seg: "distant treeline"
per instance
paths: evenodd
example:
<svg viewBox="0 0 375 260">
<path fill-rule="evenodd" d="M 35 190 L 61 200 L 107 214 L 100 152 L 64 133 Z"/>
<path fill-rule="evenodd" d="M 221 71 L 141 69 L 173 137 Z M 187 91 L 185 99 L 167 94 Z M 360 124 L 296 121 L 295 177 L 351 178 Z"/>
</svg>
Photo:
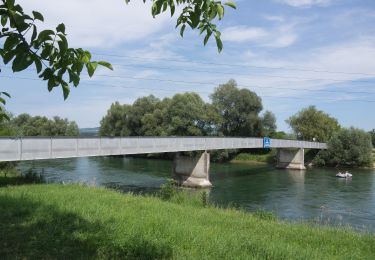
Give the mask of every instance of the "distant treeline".
<svg viewBox="0 0 375 260">
<path fill-rule="evenodd" d="M 51 119 L 46 118 L 48 117 L 36 116 L 32 116 L 28 114 L 24 113 L 14 117 L 10 115 L 10 120 L 2 120 L 0 123 L 0 136 L 79 136 L 79 130 L 77 125 L 74 121 L 70 121 L 56 116 Z"/>
</svg>

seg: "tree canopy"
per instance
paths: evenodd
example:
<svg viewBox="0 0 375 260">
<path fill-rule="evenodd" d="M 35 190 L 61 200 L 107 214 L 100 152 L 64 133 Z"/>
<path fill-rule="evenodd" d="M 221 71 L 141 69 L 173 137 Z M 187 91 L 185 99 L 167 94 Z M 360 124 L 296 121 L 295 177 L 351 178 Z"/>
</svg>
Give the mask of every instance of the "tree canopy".
<svg viewBox="0 0 375 260">
<path fill-rule="evenodd" d="M 10 121 L 3 120 L 0 124 L 0 136 L 79 136 L 79 130 L 77 125 L 74 121 L 70 121 L 56 116 L 51 119 L 46 118 L 48 117 L 36 116 L 32 116 L 28 114 L 24 113 L 19 115 L 15 117 L 10 116 Z"/>
<path fill-rule="evenodd" d="M 214 93 L 211 96 L 212 104 L 223 119 L 222 122 L 219 126 L 219 131 L 221 132 L 226 136 L 257 136 L 261 134 L 261 120 L 259 117 L 259 113 L 263 108 L 261 98 L 251 91 L 247 89 L 239 89 L 235 80 L 230 80 L 225 84 L 221 85 L 215 89 Z"/>
<path fill-rule="evenodd" d="M 238 89 L 234 80 L 229 81 L 229 82 L 218 87 L 211 96 L 212 103 L 206 103 L 197 93 L 187 93 L 177 94 L 170 98 L 165 98 L 161 100 L 151 95 L 137 99 L 132 105 L 122 105 L 117 102 L 112 104 L 106 115 L 101 121 L 100 134 L 106 136 L 178 136 L 260 136 L 262 132 L 272 133 L 276 131 L 275 117 L 272 113 L 267 111 L 261 119 L 258 114 L 262 109 L 261 99 L 253 92 L 246 89 Z"/>
<path fill-rule="evenodd" d="M 262 134 L 263 136 L 274 137 L 276 134 L 277 127 L 276 124 L 276 116 L 270 111 L 265 111 L 262 117 L 261 118 L 262 130 Z"/>
<path fill-rule="evenodd" d="M 204 102 L 198 94 L 194 93 L 175 94 L 172 98 L 165 98 L 161 100 L 151 95 L 137 99 L 132 105 L 121 105 L 117 102 L 112 104 L 106 115 L 101 121 L 100 134 L 106 136 L 199 136 L 213 135 L 216 131 L 215 126 L 220 119 L 211 105 Z"/>
<path fill-rule="evenodd" d="M 316 141 L 325 142 L 329 140 L 335 133 L 339 131 L 340 127 L 337 120 L 320 110 L 317 110 L 315 106 L 310 106 L 303 109 L 285 121 L 288 123 L 299 140 L 306 140 L 310 141 L 314 140 Z"/>
<path fill-rule="evenodd" d="M 373 148 L 370 134 L 362 130 L 351 127 L 352 128 L 344 128 L 335 133 L 332 137 L 328 142 L 328 150 L 321 151 L 315 159 L 314 162 L 315 163 L 322 166 L 344 166 L 351 167 L 372 166 L 372 150 Z"/>
</svg>

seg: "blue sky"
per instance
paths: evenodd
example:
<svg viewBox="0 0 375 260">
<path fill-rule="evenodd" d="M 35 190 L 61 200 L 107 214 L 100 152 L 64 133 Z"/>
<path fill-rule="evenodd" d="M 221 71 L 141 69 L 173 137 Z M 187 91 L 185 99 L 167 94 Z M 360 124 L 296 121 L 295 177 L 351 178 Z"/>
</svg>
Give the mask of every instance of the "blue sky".
<svg viewBox="0 0 375 260">
<path fill-rule="evenodd" d="M 44 14 L 47 27 L 54 27 L 62 21 L 66 24 L 71 46 L 89 49 L 97 60 L 106 60 L 114 64 L 115 71 L 100 69 L 92 79 L 83 79 L 80 86 L 72 91 L 67 101 L 63 101 L 61 89 L 56 89 L 49 94 L 45 82 L 40 81 L 32 70 L 14 74 L 7 68 L 3 68 L 0 77 L 2 88 L 12 95 L 6 108 L 17 115 L 23 112 L 50 117 L 56 115 L 74 120 L 82 127 L 97 127 L 112 102 L 132 103 L 136 98 L 151 94 L 161 98 L 185 91 L 196 91 L 207 101 L 215 86 L 234 78 L 239 86 L 250 89 L 262 97 L 264 109 L 275 113 L 279 130 L 290 131 L 284 120 L 305 106 L 313 105 L 337 118 L 344 127 L 354 126 L 368 130 L 375 128 L 375 88 L 375 0 L 299 0 L 237 1 L 237 11 L 227 10 L 223 21 L 219 24 L 224 44 L 224 51 L 219 55 L 213 40 L 203 48 L 202 39 L 197 32 L 187 31 L 183 39 L 174 28 L 175 19 L 166 15 L 153 19 L 150 13 L 150 5 L 135 1 L 126 7 L 123 0 L 106 0 L 104 5 L 102 0 L 67 0 L 63 1 L 21 0 L 21 4 L 29 11 L 38 10 Z"/>
</svg>

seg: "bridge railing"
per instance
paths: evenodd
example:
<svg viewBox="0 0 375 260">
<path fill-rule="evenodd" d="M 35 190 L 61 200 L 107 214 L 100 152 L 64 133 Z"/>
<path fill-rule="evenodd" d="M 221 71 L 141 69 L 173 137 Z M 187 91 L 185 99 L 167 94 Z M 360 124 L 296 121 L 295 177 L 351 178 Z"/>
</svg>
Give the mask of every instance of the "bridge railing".
<svg viewBox="0 0 375 260">
<path fill-rule="evenodd" d="M 263 148 L 263 138 L 205 137 L 135 137 L 95 138 L 61 138 L 57 137 L 51 138 L 46 138 L 30 137 L 28 138 L 0 138 L 0 161 L 11 161 L 26 160 L 49 159 L 79 157 L 115 155 L 138 154 L 172 152 L 229 149 L 252 148 Z M 312 142 L 271 139 L 271 148 L 301 148 L 324 149 L 326 148 L 325 144 Z"/>
</svg>

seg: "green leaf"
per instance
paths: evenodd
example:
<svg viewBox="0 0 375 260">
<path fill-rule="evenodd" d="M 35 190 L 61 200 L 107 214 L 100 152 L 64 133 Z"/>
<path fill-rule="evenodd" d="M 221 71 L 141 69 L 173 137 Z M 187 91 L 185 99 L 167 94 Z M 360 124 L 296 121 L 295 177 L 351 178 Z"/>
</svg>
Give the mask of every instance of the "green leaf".
<svg viewBox="0 0 375 260">
<path fill-rule="evenodd" d="M 4 64 L 8 64 L 14 57 L 16 55 L 16 51 L 14 50 L 9 50 L 11 51 L 7 51 L 3 56 L 3 60 Z"/>
<path fill-rule="evenodd" d="M 211 13 L 209 15 L 210 20 L 213 20 L 215 18 L 217 14 L 217 10 L 216 9 L 212 9 Z"/>
<path fill-rule="evenodd" d="M 228 1 L 223 5 L 226 5 L 234 9 L 238 9 L 237 8 L 236 4 L 232 1 Z"/>
<path fill-rule="evenodd" d="M 60 24 L 56 27 L 57 32 L 61 32 L 61 33 L 65 34 L 65 25 L 62 23 Z"/>
<path fill-rule="evenodd" d="M 17 45 L 20 41 L 15 35 L 12 35 L 7 37 L 4 44 L 4 48 L 6 51 L 9 50 L 13 49 L 13 47 Z"/>
<path fill-rule="evenodd" d="M 97 67 L 98 63 L 96 62 L 90 62 L 86 64 L 86 66 L 89 76 L 92 77 Z"/>
<path fill-rule="evenodd" d="M 181 26 L 180 33 L 181 37 L 183 37 L 185 28 L 186 28 L 186 25 L 185 24 Z"/>
<path fill-rule="evenodd" d="M 47 44 L 45 45 L 44 45 L 43 49 L 40 55 L 43 59 L 47 59 L 51 52 L 53 47 L 51 44 Z"/>
<path fill-rule="evenodd" d="M 219 20 L 221 20 L 223 18 L 224 14 L 224 9 L 222 5 L 220 4 L 215 5 L 217 6 L 217 11 L 219 16 Z"/>
<path fill-rule="evenodd" d="M 37 57 L 34 59 L 34 62 L 36 67 L 37 73 L 40 73 L 42 69 L 42 64 L 41 60 Z"/>
<path fill-rule="evenodd" d="M 204 45 L 206 45 L 209 39 L 212 34 L 212 31 L 207 31 L 207 33 L 204 39 Z"/>
<path fill-rule="evenodd" d="M 108 62 L 104 61 L 99 61 L 98 64 L 107 68 L 111 70 L 113 70 L 113 66 Z"/>
<path fill-rule="evenodd" d="M 90 52 L 86 51 L 85 51 L 82 56 L 81 59 L 82 62 L 86 64 L 90 62 L 91 58 L 91 56 Z"/>
<path fill-rule="evenodd" d="M 4 99 L 0 97 L 0 104 L 1 102 L 4 106 L 6 103 L 5 99 Z"/>
<path fill-rule="evenodd" d="M 15 0 L 7 0 L 6 3 L 9 8 L 9 9 L 13 9 L 15 2 Z"/>
<path fill-rule="evenodd" d="M 43 42 L 47 40 L 51 40 L 50 34 L 51 35 L 55 35 L 55 32 L 52 30 L 43 30 L 43 31 L 39 33 L 38 38 L 38 42 Z"/>
<path fill-rule="evenodd" d="M 58 42 L 59 48 L 61 53 L 65 53 L 65 52 L 68 48 L 68 44 L 67 40 L 65 36 L 61 34 L 58 34 L 58 35 L 61 40 L 59 41 Z"/>
<path fill-rule="evenodd" d="M 24 70 L 30 66 L 33 62 L 33 60 L 32 56 L 28 53 L 19 53 L 16 57 L 13 62 L 12 67 L 13 72 L 18 72 Z"/>
<path fill-rule="evenodd" d="M 69 82 L 73 82 L 73 84 L 76 88 L 77 87 L 80 81 L 80 78 L 76 73 L 69 69 L 68 71 L 69 77 Z"/>
<path fill-rule="evenodd" d="M 5 26 L 8 20 L 8 16 L 4 14 L 4 15 L 1 16 L 1 25 L 4 26 Z"/>
<path fill-rule="evenodd" d="M 52 90 L 54 86 L 54 79 L 50 78 L 52 79 L 49 79 L 47 84 L 48 88 L 49 93 L 51 90 L 52 92 Z"/>
<path fill-rule="evenodd" d="M 62 87 L 64 99 L 65 101 L 69 95 L 70 91 L 70 89 L 67 83 L 65 82 L 62 83 Z"/>
<path fill-rule="evenodd" d="M 53 74 L 48 80 L 48 90 L 49 92 L 52 91 L 53 88 L 59 85 L 59 84 L 56 80 L 56 78 Z"/>
<path fill-rule="evenodd" d="M 174 15 L 175 11 L 175 5 L 173 0 L 171 0 L 169 1 L 170 9 L 171 17 Z"/>
<path fill-rule="evenodd" d="M 34 19 L 39 20 L 43 22 L 44 20 L 44 18 L 42 14 L 36 11 L 32 11 Z"/>
<path fill-rule="evenodd" d="M 222 42 L 220 38 L 220 34 L 219 37 L 217 33 L 215 36 L 215 37 L 218 50 L 219 54 L 222 50 L 223 46 Z"/>
<path fill-rule="evenodd" d="M 9 98 L 11 98 L 10 94 L 6 92 L 0 92 L 0 94 L 2 94 L 8 97 Z"/>
<path fill-rule="evenodd" d="M 37 28 L 34 24 L 33 26 L 33 30 L 31 40 L 32 43 L 36 38 L 37 36 Z"/>
</svg>

